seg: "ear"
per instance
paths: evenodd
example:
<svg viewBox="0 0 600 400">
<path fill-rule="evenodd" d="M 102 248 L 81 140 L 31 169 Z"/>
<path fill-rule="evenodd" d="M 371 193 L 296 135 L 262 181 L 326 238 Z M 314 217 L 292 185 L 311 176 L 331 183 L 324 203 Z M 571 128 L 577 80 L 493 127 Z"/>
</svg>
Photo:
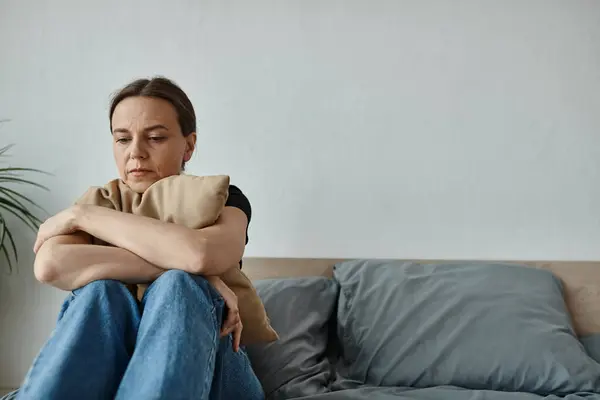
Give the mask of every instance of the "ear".
<svg viewBox="0 0 600 400">
<path fill-rule="evenodd" d="M 186 138 L 185 136 L 186 142 L 186 146 L 184 156 L 184 162 L 188 162 L 191 158 L 195 149 L 196 142 L 197 138 L 196 132 L 191 132 Z"/>
</svg>

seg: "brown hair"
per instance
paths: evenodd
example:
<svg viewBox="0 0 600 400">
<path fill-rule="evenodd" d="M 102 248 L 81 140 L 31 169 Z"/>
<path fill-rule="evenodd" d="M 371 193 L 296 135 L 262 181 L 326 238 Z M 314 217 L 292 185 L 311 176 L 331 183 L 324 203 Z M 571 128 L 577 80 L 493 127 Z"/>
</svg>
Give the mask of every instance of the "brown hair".
<svg viewBox="0 0 600 400">
<path fill-rule="evenodd" d="M 109 118 L 112 133 L 112 116 L 117 105 L 123 100 L 129 97 L 138 96 L 143 96 L 159 98 L 167 101 L 175 108 L 178 118 L 179 125 L 183 135 L 185 137 L 196 131 L 196 115 L 191 101 L 182 89 L 172 81 L 162 76 L 158 76 L 150 79 L 138 79 L 126 85 L 115 94 L 112 99 L 109 114 Z"/>
</svg>

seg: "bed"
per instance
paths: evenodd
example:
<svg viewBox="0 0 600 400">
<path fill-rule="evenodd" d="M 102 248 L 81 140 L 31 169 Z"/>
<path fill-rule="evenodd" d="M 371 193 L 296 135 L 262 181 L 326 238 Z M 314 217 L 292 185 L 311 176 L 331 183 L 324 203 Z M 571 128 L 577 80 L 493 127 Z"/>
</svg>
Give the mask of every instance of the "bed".
<svg viewBox="0 0 600 400">
<path fill-rule="evenodd" d="M 561 261 L 332 259 L 272 258 L 244 258 L 243 269 L 254 283 L 280 339 L 275 343 L 249 345 L 246 349 L 269 399 L 432 399 L 459 400 L 600 399 L 600 262 Z"/>
</svg>

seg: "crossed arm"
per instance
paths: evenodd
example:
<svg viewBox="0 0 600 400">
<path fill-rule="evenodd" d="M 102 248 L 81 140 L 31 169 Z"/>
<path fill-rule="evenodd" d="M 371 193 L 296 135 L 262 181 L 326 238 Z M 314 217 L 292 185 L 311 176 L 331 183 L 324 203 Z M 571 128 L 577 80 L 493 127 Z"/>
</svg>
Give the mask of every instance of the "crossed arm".
<svg viewBox="0 0 600 400">
<path fill-rule="evenodd" d="M 195 230 L 183 226 L 116 211 L 96 206 L 76 205 L 65 210 L 45 222 L 40 228 L 34 250 L 36 254 L 34 268 L 36 279 L 64 290 L 72 290 L 98 279 L 114 279 L 127 283 L 146 283 L 154 280 L 167 269 L 179 269 L 195 274 L 207 276 L 219 275 L 236 264 L 243 256 L 248 220 L 243 211 L 234 207 L 225 207 L 216 223 L 206 228 Z M 92 236 L 111 244 L 114 247 L 93 245 L 91 240 Z"/>
</svg>

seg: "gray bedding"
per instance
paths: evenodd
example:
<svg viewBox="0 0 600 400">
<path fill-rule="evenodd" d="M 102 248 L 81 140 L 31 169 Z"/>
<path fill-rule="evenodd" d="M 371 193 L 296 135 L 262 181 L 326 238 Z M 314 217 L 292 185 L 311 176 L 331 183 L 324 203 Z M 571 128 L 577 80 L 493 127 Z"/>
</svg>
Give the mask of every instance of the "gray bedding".
<svg viewBox="0 0 600 400">
<path fill-rule="evenodd" d="M 561 399 L 568 400 L 600 400 L 600 394 L 582 393 L 569 395 L 565 397 L 549 396 L 542 396 L 526 393 L 490 391 L 480 390 L 469 390 L 451 387 L 439 387 L 418 389 L 406 388 L 397 388 L 389 387 L 385 388 L 377 387 L 364 387 L 360 388 L 341 390 L 317 395 L 295 398 L 301 400 L 411 400 L 557 400 Z M 16 391 L 1 398 L 1 400 L 13 400 L 16 396 Z"/>
<path fill-rule="evenodd" d="M 411 400 L 556 400 L 560 399 L 571 400 L 579 400 L 583 399 L 592 400 L 600 400 L 600 394 L 583 393 L 577 394 L 572 394 L 565 397 L 549 396 L 543 396 L 527 393 L 480 390 L 470 390 L 446 386 L 448 387 L 437 387 L 418 389 L 394 387 L 366 387 L 336 391 L 317 395 L 298 398 L 304 400 L 404 400 L 402 399 Z"/>
<path fill-rule="evenodd" d="M 560 281 L 548 271 L 509 264 L 490 264 L 470 263 L 421 265 L 383 260 L 356 260 L 335 265 L 333 280 L 320 277 L 255 281 L 256 288 L 280 337 L 278 342 L 266 345 L 261 344 L 248 349 L 253 366 L 264 386 L 267 400 L 303 399 L 308 400 L 374 400 L 383 399 L 448 400 L 555 400 L 600 399 L 600 335 L 593 335 L 580 342 L 572 328 Z"/>
</svg>

